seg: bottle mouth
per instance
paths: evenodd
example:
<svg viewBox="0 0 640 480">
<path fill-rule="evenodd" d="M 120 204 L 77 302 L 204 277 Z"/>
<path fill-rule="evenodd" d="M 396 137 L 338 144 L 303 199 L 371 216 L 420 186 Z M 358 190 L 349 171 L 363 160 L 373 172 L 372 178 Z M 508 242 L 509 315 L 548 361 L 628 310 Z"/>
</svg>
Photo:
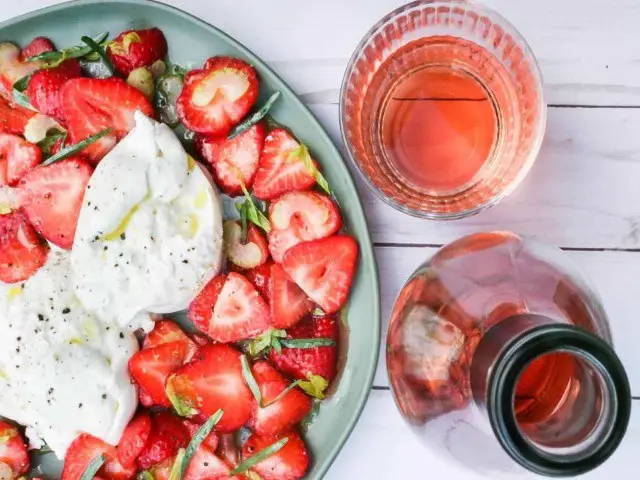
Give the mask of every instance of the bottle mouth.
<svg viewBox="0 0 640 480">
<path fill-rule="evenodd" d="M 623 438 L 629 421 L 631 406 L 631 393 L 627 376 L 619 359 L 611 347 L 601 339 L 578 327 L 561 324 L 547 324 L 527 331 L 505 346 L 492 368 L 487 389 L 486 408 L 492 428 L 500 444 L 513 459 L 524 467 L 538 474 L 557 477 L 578 475 L 596 468 L 611 456 Z M 526 375 L 535 369 L 535 379 L 528 385 Z M 545 375 L 544 365 L 551 365 Z"/>
</svg>

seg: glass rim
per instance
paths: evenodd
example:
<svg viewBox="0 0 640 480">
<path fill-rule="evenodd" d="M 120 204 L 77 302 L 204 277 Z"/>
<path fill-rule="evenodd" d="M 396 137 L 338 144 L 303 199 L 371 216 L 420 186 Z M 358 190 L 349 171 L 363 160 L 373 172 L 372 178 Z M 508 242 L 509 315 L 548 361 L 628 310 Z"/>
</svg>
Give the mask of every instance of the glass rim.
<svg viewBox="0 0 640 480">
<path fill-rule="evenodd" d="M 507 19 L 495 10 L 474 0 L 415 0 L 405 5 L 402 5 L 384 16 L 371 27 L 363 36 L 353 51 L 346 66 L 341 85 L 339 99 L 339 122 L 342 140 L 345 145 L 350 163 L 354 166 L 369 189 L 382 202 L 403 213 L 419 218 L 431 220 L 457 220 L 475 215 L 493 206 L 510 194 L 520 185 L 531 169 L 541 149 L 547 122 L 547 108 L 543 76 L 536 57 L 531 47 L 519 30 Z M 524 163 L 513 180 L 501 191 L 484 202 L 471 208 L 453 212 L 440 212 L 411 208 L 388 196 L 370 179 L 357 160 L 351 144 L 347 137 L 345 122 L 345 112 L 346 94 L 357 60 L 370 40 L 387 23 L 418 7 L 428 5 L 468 5 L 479 11 L 483 11 L 498 19 L 502 27 L 507 27 L 516 40 L 522 44 L 523 51 L 531 60 L 531 71 L 539 88 L 538 103 L 540 114 L 536 130 L 535 139 Z"/>
</svg>

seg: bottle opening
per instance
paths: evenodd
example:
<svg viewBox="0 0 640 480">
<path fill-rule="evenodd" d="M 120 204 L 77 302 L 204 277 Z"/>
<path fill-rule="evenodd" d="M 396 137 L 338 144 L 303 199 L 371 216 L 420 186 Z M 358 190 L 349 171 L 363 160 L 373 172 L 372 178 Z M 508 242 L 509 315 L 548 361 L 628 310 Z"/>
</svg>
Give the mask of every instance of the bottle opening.
<svg viewBox="0 0 640 480">
<path fill-rule="evenodd" d="M 611 398 L 611 379 L 606 376 L 592 359 L 580 353 L 565 351 L 559 351 L 539 356 L 526 365 L 517 380 L 513 405 L 514 414 L 521 434 L 533 447 L 550 456 L 562 456 L 583 457 L 599 446 L 599 439 L 608 436 L 612 418 L 617 408 L 615 399 Z"/>
</svg>

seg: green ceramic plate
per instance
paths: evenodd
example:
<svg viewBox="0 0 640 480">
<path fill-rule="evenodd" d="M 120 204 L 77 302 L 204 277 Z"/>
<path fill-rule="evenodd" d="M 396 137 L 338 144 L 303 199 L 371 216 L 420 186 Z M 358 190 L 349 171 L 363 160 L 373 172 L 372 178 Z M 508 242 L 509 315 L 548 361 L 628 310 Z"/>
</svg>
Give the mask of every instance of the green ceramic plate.
<svg viewBox="0 0 640 480">
<path fill-rule="evenodd" d="M 263 62 L 242 45 L 211 25 L 171 7 L 150 1 L 136 0 L 85 0 L 46 8 L 0 24 L 0 40 L 13 42 L 22 46 L 35 36 L 42 35 L 52 38 L 59 47 L 77 45 L 82 35 L 94 35 L 107 31 L 114 35 L 126 29 L 157 26 L 165 33 L 169 44 L 169 56 L 172 62 L 188 67 L 200 66 L 206 58 L 216 55 L 229 55 L 243 58 L 256 67 L 261 77 L 261 102 L 277 89 L 284 94 L 270 113 L 278 122 L 293 129 L 298 137 L 309 147 L 314 157 L 319 163 L 340 204 L 348 232 L 357 238 L 361 253 L 357 277 L 351 294 L 348 317 L 349 331 L 345 358 L 340 379 L 330 399 L 323 404 L 318 419 L 310 428 L 306 436 L 313 458 L 313 462 L 308 479 L 321 479 L 325 474 L 352 430 L 364 406 L 370 391 L 378 358 L 380 331 L 379 290 L 375 260 L 363 210 L 350 174 L 335 146 L 319 123 L 285 83 Z M 54 479 L 58 476 L 59 463 L 50 454 L 41 459 L 44 473 Z M 215 1 L 211 5 L 213 18 L 215 13 Z"/>
</svg>

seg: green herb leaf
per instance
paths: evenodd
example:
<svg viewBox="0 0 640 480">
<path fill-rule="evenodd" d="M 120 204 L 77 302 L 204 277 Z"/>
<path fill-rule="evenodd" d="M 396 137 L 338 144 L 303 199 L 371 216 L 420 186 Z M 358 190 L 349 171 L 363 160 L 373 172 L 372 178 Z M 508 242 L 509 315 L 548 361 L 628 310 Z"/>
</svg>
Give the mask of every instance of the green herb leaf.
<svg viewBox="0 0 640 480">
<path fill-rule="evenodd" d="M 329 384 L 328 381 L 321 376 L 317 375 L 307 374 L 308 381 L 300 381 L 298 385 L 303 390 L 309 395 L 313 397 L 317 398 L 321 400 L 325 398 L 325 392 Z"/>
<path fill-rule="evenodd" d="M 311 409 L 307 415 L 300 423 L 300 428 L 303 433 L 306 433 L 311 425 L 316 421 L 319 415 L 320 410 L 321 406 L 321 401 L 317 399 L 313 399 Z"/>
<path fill-rule="evenodd" d="M 186 449 L 182 462 L 180 473 L 180 479 L 184 478 L 190 462 L 198 449 L 202 443 L 208 436 L 217 423 L 219 422 L 223 415 L 223 410 L 220 409 L 215 413 L 197 430 Z"/>
<path fill-rule="evenodd" d="M 262 477 L 255 472 L 250 470 L 251 471 L 247 471 L 242 474 L 245 477 L 249 480 L 263 480 Z"/>
<path fill-rule="evenodd" d="M 60 65 L 64 60 L 74 58 L 81 58 L 91 54 L 93 49 L 88 46 L 85 45 L 81 46 L 75 46 L 67 49 L 48 52 L 44 52 L 40 54 L 28 58 L 27 61 L 32 61 L 39 60 L 44 63 L 43 68 L 54 68 Z M 104 33 L 93 38 L 94 42 L 100 45 L 104 45 L 108 36 L 107 32 Z"/>
<path fill-rule="evenodd" d="M 196 409 L 188 402 L 179 397 L 175 391 L 172 379 L 175 374 L 167 379 L 165 391 L 168 398 L 174 409 L 179 416 L 184 417 L 192 417 L 198 413 Z"/>
<path fill-rule="evenodd" d="M 262 461 L 278 452 L 287 443 L 289 439 L 288 437 L 284 437 L 273 444 L 260 451 L 254 455 L 248 458 L 228 474 L 231 476 L 243 473 Z"/>
<path fill-rule="evenodd" d="M 182 466 L 185 455 L 185 449 L 181 448 L 178 452 L 173 466 L 168 478 L 168 480 L 182 480 L 181 471 L 182 473 Z"/>
<path fill-rule="evenodd" d="M 60 160 L 67 158 L 76 154 L 80 152 L 90 145 L 103 137 L 111 132 L 111 128 L 107 128 L 75 144 L 65 147 L 45 161 L 42 165 L 49 165 Z"/>
<path fill-rule="evenodd" d="M 61 138 L 64 144 L 67 134 L 68 133 L 57 129 L 53 129 L 48 132 L 46 137 L 37 144 L 45 156 L 46 157 L 50 157 L 52 148 Z"/>
<path fill-rule="evenodd" d="M 304 144 L 300 144 L 297 148 L 290 152 L 289 157 L 291 158 L 298 159 L 303 162 L 305 168 L 315 179 L 319 187 L 329 195 L 333 195 L 328 183 L 320 171 L 316 167 L 312 159 L 308 149 Z"/>
<path fill-rule="evenodd" d="M 92 50 L 88 54 L 95 52 L 100 56 L 105 66 L 109 71 L 111 75 L 115 75 L 115 70 L 109 58 L 106 53 L 104 48 L 100 44 L 95 42 L 92 38 L 87 36 L 84 36 L 80 39 L 89 46 Z"/>
<path fill-rule="evenodd" d="M 320 347 L 329 346 L 333 346 L 335 342 L 329 338 L 311 338 L 307 339 L 285 339 L 279 340 L 283 347 L 289 348 L 293 348 L 304 349 Z"/>
<path fill-rule="evenodd" d="M 80 480 L 92 480 L 95 476 L 98 471 L 106 461 L 104 455 L 99 455 L 90 462 L 80 478 Z"/>
<path fill-rule="evenodd" d="M 242 245 L 246 245 L 247 241 L 248 225 L 248 203 L 245 201 L 240 207 L 240 212 L 239 210 L 240 215 L 241 227 L 241 238 L 240 240 Z"/>
<path fill-rule="evenodd" d="M 256 205 L 252 197 L 244 185 L 242 183 L 242 188 L 245 198 L 245 202 L 243 203 L 248 203 L 247 207 L 247 217 L 250 221 L 258 226 L 268 233 L 271 229 L 271 227 L 268 219 L 262 211 Z M 236 207 L 240 213 L 242 207 L 243 209 L 243 204 L 236 204 Z"/>
<path fill-rule="evenodd" d="M 33 111 L 37 111 L 30 103 L 28 98 L 24 92 L 28 85 L 31 75 L 27 75 L 16 82 L 13 86 L 13 93 L 12 91 L 14 101 L 18 104 Z"/>
<path fill-rule="evenodd" d="M 154 476 L 153 475 L 150 471 L 146 470 L 137 474 L 136 479 L 137 480 L 155 480 Z"/>
<path fill-rule="evenodd" d="M 183 78 L 184 80 L 184 77 L 188 71 L 184 68 L 178 65 L 173 64 L 171 68 L 171 74 L 173 75 L 177 75 Z"/>
<path fill-rule="evenodd" d="M 342 324 L 345 329 L 348 328 L 348 319 L 349 309 L 349 305 L 347 302 L 341 310 L 339 316 Z"/>
<path fill-rule="evenodd" d="M 268 406 L 276 403 L 282 399 L 286 394 L 294 388 L 298 386 L 300 380 L 296 380 L 289 385 L 273 399 L 261 406 L 264 408 Z"/>
<path fill-rule="evenodd" d="M 233 128 L 227 138 L 231 139 L 239 135 L 248 130 L 264 118 L 271 108 L 281 95 L 281 91 L 275 91 L 265 103 L 262 107 L 242 122 Z"/>
<path fill-rule="evenodd" d="M 251 369 L 247 359 L 245 355 L 242 355 L 241 357 L 242 372 L 244 379 L 256 400 L 259 405 L 262 406 L 262 398 L 261 394 L 260 389 L 251 371 Z"/>
<path fill-rule="evenodd" d="M 282 352 L 282 345 L 279 339 L 279 338 L 274 336 L 274 337 L 271 338 L 271 348 L 272 348 L 279 354 L 283 353 Z"/>
<path fill-rule="evenodd" d="M 271 347 L 278 349 L 281 348 L 279 339 L 286 337 L 286 330 L 272 329 L 271 327 L 249 343 L 248 349 L 250 357 L 256 357 L 262 352 L 267 350 Z M 277 347 L 274 346 L 274 341 L 279 346 Z"/>
</svg>

